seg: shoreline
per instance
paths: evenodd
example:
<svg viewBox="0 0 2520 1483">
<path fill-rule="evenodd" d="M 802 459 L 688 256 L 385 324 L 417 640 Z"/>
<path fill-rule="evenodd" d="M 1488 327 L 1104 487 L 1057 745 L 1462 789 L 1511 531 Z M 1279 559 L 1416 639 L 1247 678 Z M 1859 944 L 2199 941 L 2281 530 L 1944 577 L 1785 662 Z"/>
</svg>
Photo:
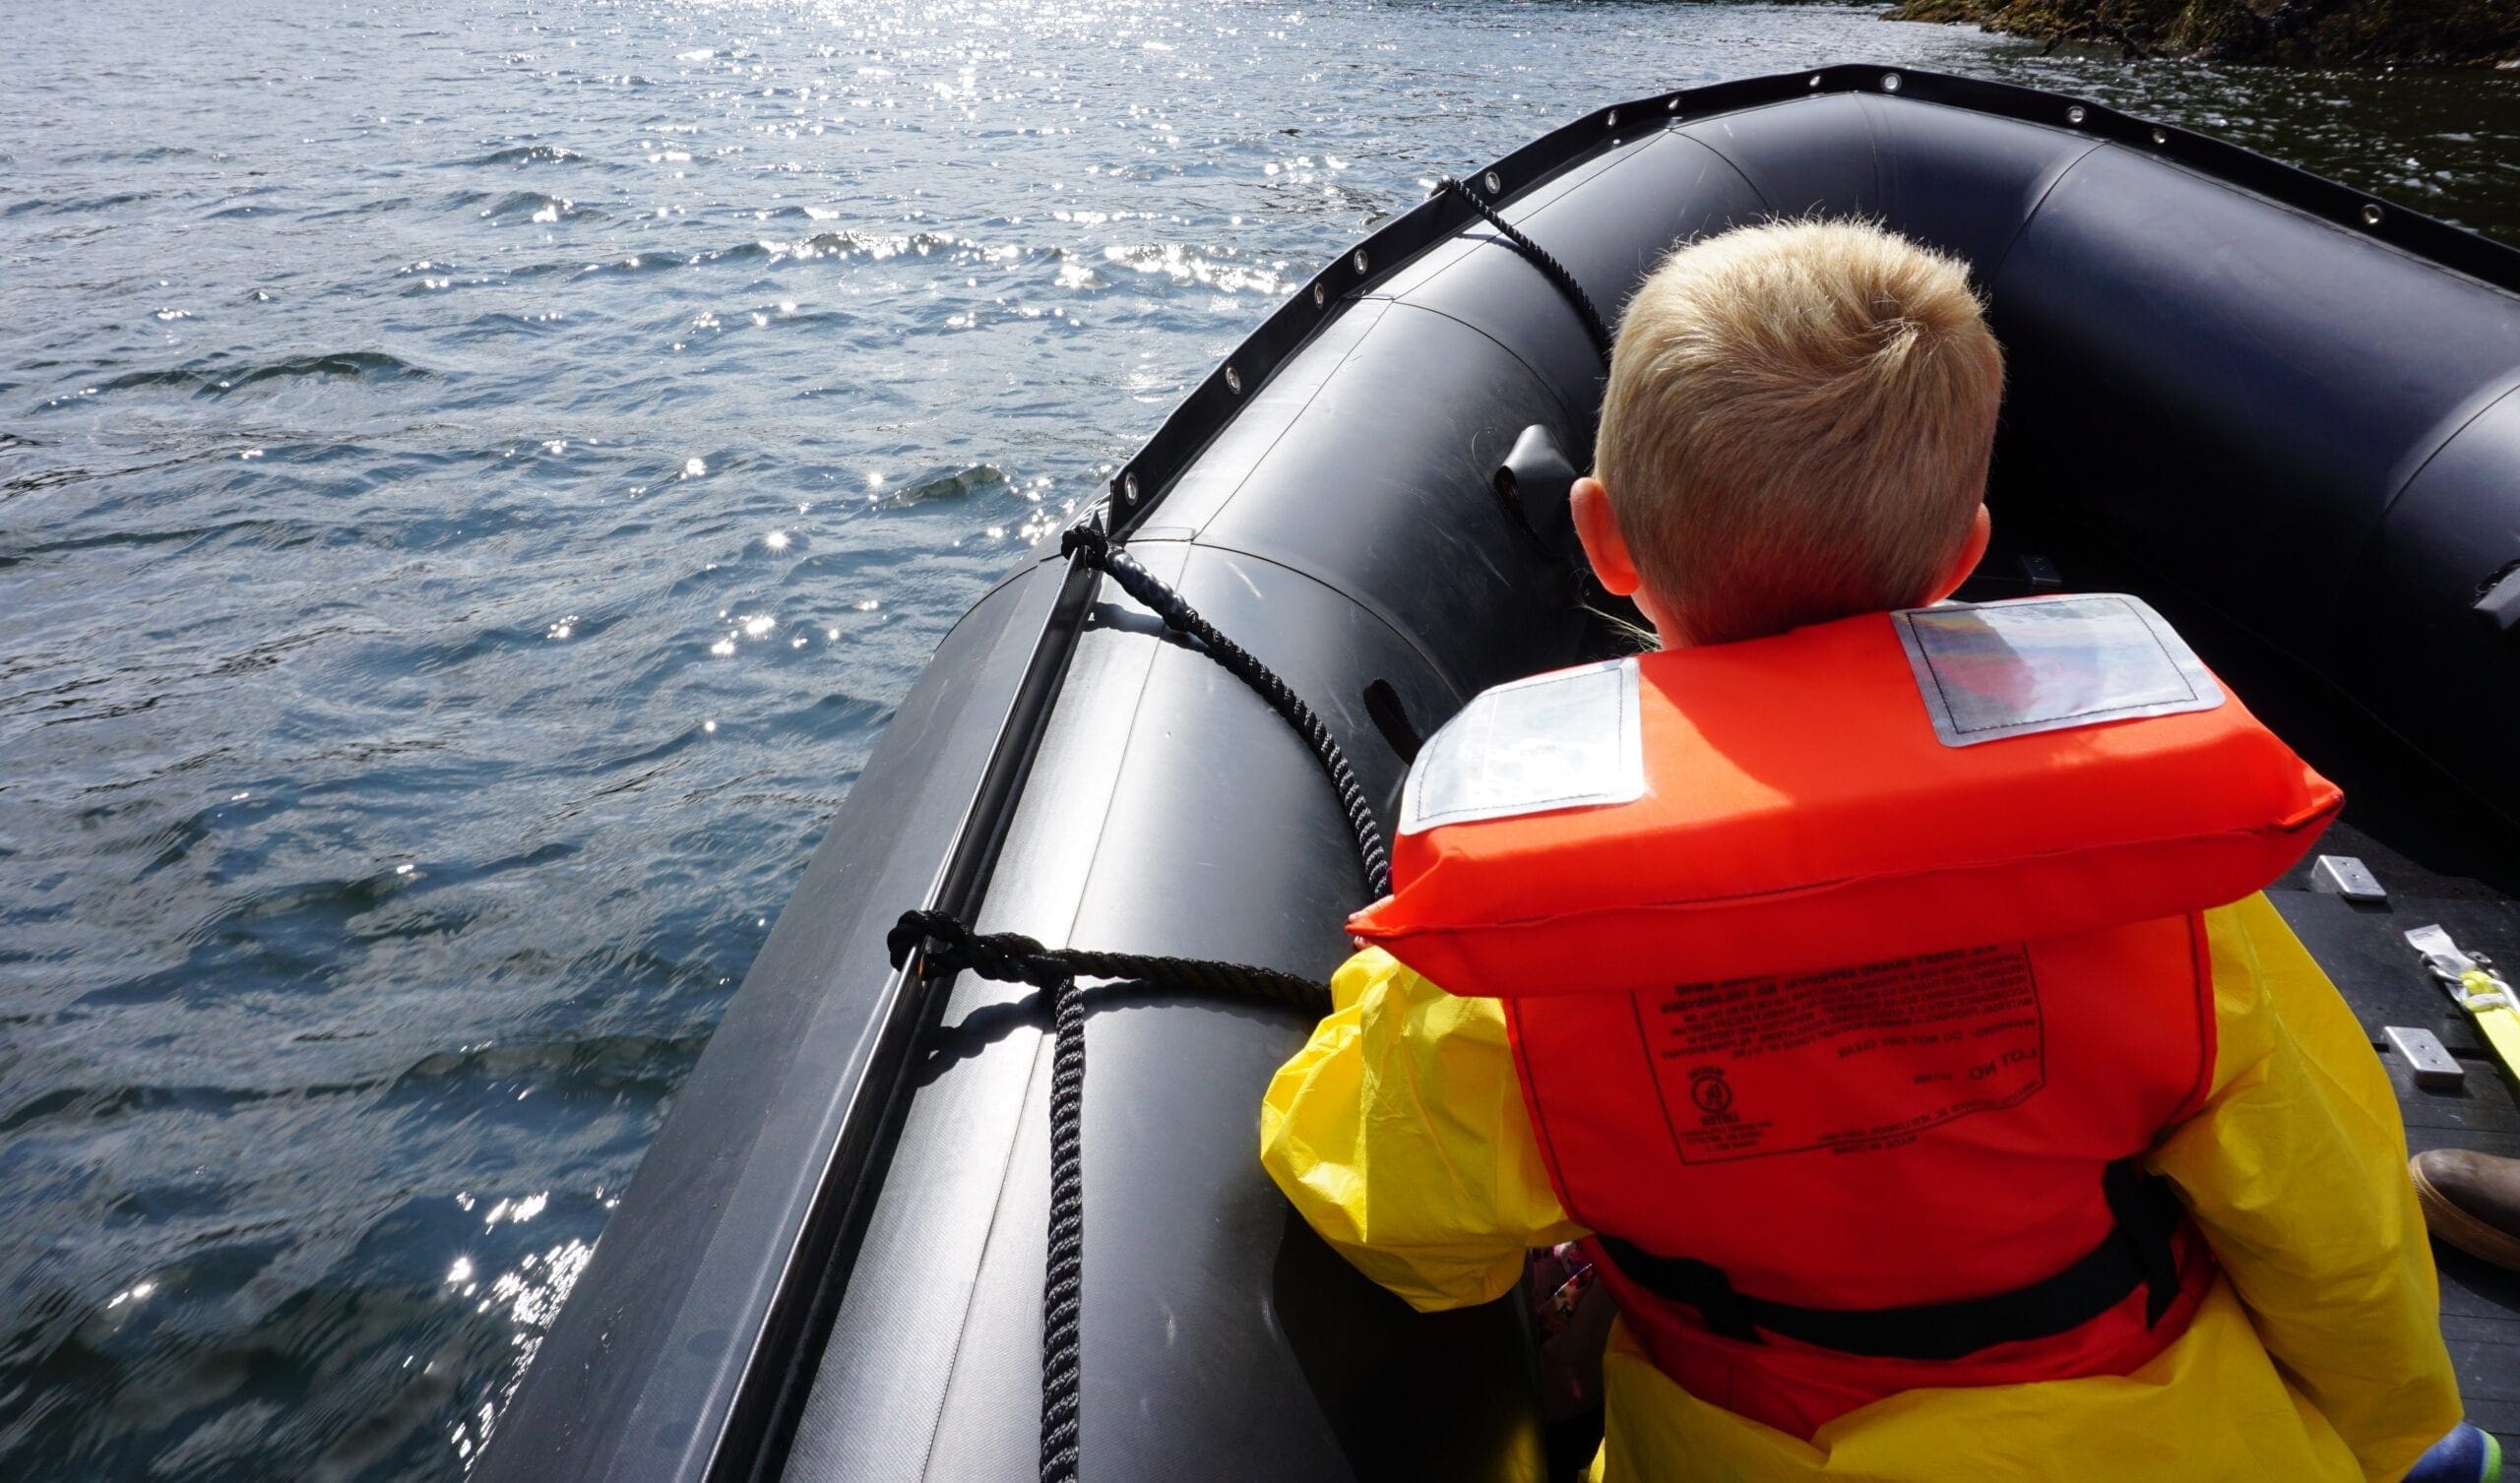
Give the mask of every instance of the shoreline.
<svg viewBox="0 0 2520 1483">
<path fill-rule="evenodd" d="M 2118 45 L 2128 59 L 2187 56 L 2201 60 L 2304 65 L 2405 64 L 2450 68 L 2520 71 L 2520 0 L 1901 0 L 1888 19 L 1946 24 L 1974 23 L 1984 31 L 2048 41 Z"/>
</svg>

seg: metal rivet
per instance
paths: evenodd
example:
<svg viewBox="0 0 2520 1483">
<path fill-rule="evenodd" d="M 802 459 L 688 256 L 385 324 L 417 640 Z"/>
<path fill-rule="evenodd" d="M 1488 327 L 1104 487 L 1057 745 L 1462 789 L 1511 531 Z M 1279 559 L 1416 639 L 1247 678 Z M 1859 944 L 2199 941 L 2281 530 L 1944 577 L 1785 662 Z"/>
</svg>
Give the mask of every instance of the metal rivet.
<svg viewBox="0 0 2520 1483">
<path fill-rule="evenodd" d="M 1487 191 L 1491 195 L 1501 194 L 1501 178 L 1497 171 L 1491 170 L 1484 173 L 1483 182 Z"/>
<path fill-rule="evenodd" d="M 2086 111 L 2082 104 L 2070 105 L 2066 112 L 2066 119 L 2070 124 L 2079 125 L 2085 121 Z"/>
<path fill-rule="evenodd" d="M 1224 378 L 1226 383 L 1230 391 L 1238 395 L 1242 389 L 1242 381 L 1238 370 L 1229 364 L 1225 367 Z"/>
<path fill-rule="evenodd" d="M 1616 127 L 1619 115 L 1614 108 L 1608 112 L 1606 118 L 1606 127 Z"/>
<path fill-rule="evenodd" d="M 1124 503 L 1133 505 L 1139 498 L 1139 480 L 1134 470 L 1124 473 L 1122 484 L 1122 498 Z"/>
<path fill-rule="evenodd" d="M 1808 81 L 1808 87 L 1813 90 L 1819 89 L 1822 84 L 1822 77 L 1818 74 L 1813 74 Z"/>
<path fill-rule="evenodd" d="M 1880 87 L 1886 93 L 1895 93 L 1900 90 L 1902 83 L 1900 75 L 1894 72 L 1885 74 L 1881 80 Z"/>
<path fill-rule="evenodd" d="M 1316 282 L 1311 289 L 1311 299 L 1316 308 L 1326 306 L 1327 296 L 1325 286 Z"/>
<path fill-rule="evenodd" d="M 2363 224 L 2374 227 L 2381 221 L 2383 215 L 2382 208 L 2374 203 L 2363 206 L 2361 214 Z"/>
<path fill-rule="evenodd" d="M 2159 128 L 2153 128 L 2150 132 L 2151 143 L 2157 146 L 2167 145 L 2167 136 L 2165 131 Z"/>
<path fill-rule="evenodd" d="M 1667 113 L 1677 115 L 1680 110 L 1680 100 L 1675 97 L 1667 101 Z"/>
<path fill-rule="evenodd" d="M 1365 251 L 1360 248 L 1354 253 L 1352 261 L 1356 272 L 1360 275 L 1367 273 L 1368 269 L 1368 259 Z"/>
</svg>

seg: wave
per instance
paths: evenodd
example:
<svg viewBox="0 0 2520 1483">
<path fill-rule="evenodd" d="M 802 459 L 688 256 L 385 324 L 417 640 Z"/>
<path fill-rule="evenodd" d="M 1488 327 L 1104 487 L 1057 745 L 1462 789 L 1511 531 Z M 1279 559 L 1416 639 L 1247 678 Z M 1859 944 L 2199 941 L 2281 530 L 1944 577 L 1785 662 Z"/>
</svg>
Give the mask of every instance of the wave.
<svg viewBox="0 0 2520 1483">
<path fill-rule="evenodd" d="M 759 238 L 724 247 L 689 251 L 651 249 L 602 261 L 556 260 L 498 269 L 509 278 L 521 279 L 551 274 L 640 273 L 723 263 L 762 265 L 849 258 L 878 263 L 895 259 L 923 259 L 960 266 L 987 265 L 994 268 L 1017 262 L 1062 262 L 1076 257 L 1075 249 L 1055 245 L 992 244 L 968 237 L 929 231 L 903 233 L 843 229 L 787 238 Z M 491 216 L 507 215 L 527 204 L 551 198 L 529 195 L 502 197 L 488 209 Z M 457 200 L 475 203 L 489 200 L 488 193 L 472 193 Z M 1228 288 L 1242 285 L 1226 283 L 1212 271 L 1207 280 Z M 590 208 L 578 207 L 568 214 L 573 217 L 589 215 Z"/>
<path fill-rule="evenodd" d="M 574 277 L 597 273 L 639 274 L 656 272 L 685 266 L 697 260 L 674 252 L 658 250 L 641 252 L 604 262 L 554 262 L 527 265 L 508 270 L 511 278 L 528 278 L 553 273 L 567 273 Z"/>
<path fill-rule="evenodd" d="M 440 167 L 519 167 L 541 164 L 572 164 L 590 162 L 585 154 L 556 145 L 533 144 L 510 146 L 466 158 L 443 161 Z"/>
<path fill-rule="evenodd" d="M 144 202 L 153 198 L 150 192 L 123 192 L 99 197 L 77 200 L 50 200 L 38 198 L 20 201 L 0 210 L 0 216 L 12 217 L 32 214 L 69 215 L 98 211 Z"/>
<path fill-rule="evenodd" d="M 982 489 L 1012 487 L 1010 475 L 993 464 L 984 463 L 945 472 L 930 474 L 884 497 L 883 508 L 898 509 L 941 501 L 959 500 Z"/>
<path fill-rule="evenodd" d="M 796 239 L 762 239 L 703 256 L 735 260 L 805 261 L 826 257 L 861 257 L 874 262 L 908 256 L 924 257 L 946 256 L 961 263 L 1007 262 L 1054 250 L 1009 244 L 996 248 L 970 238 L 930 231 L 900 234 L 846 229 L 815 233 Z"/>
<path fill-rule="evenodd" d="M 144 1112 L 171 1107 L 181 1107 L 214 1115 L 224 1115 L 257 1103 L 285 1098 L 339 1094 L 365 1088 L 358 1084 L 273 1089 L 225 1087 L 211 1085 L 62 1086 L 36 1094 L 0 1112 L 0 1135 L 15 1134 L 37 1125 L 49 1125 L 57 1135 L 62 1124 L 104 1125 Z"/>
<path fill-rule="evenodd" d="M 356 350 L 307 353 L 241 365 L 202 364 L 124 373 L 99 384 L 107 392 L 155 388 L 189 389 L 202 396 L 217 397 L 260 383 L 278 380 L 324 379 L 351 379 L 384 382 L 437 379 L 439 373 L 385 351 Z"/>
<path fill-rule="evenodd" d="M 486 191 L 458 191 L 445 198 L 453 208 L 473 208 L 479 216 L 495 218 L 523 216 L 535 220 L 556 221 L 564 217 L 581 220 L 600 219 L 607 215 L 600 208 L 582 204 L 573 199 L 533 191 L 490 192 Z"/>
<path fill-rule="evenodd" d="M 253 518 L 216 524 L 134 529 L 58 536 L 24 543 L 0 542 L 0 566 L 92 550 L 137 550 L 168 544 L 191 544 L 233 537 L 272 534 L 277 538 L 253 540 L 252 544 L 283 547 L 322 538 L 327 527 L 282 518 Z M 62 484 L 94 477 L 88 470 L 67 467 Z M 17 481 L 0 487 L 13 487 Z"/>
<path fill-rule="evenodd" d="M 58 163 L 96 163 L 151 162 L 174 158 L 197 157 L 206 153 L 198 148 L 178 145 L 158 145 L 138 149 L 94 148 L 67 152 L 55 156 Z"/>
<path fill-rule="evenodd" d="M 705 1048 L 710 1036 L 706 1030 L 679 1034 L 613 1033 L 581 1038 L 508 1041 L 431 1054 L 412 1065 L 394 1081 L 397 1088 L 406 1089 L 457 1081 L 518 1081 L 537 1087 L 564 1085 L 587 1090 L 618 1090 L 644 1086 L 661 1096 L 672 1092 Z M 693 976 L 698 970 L 658 960 L 652 966 L 673 973 Z"/>
</svg>

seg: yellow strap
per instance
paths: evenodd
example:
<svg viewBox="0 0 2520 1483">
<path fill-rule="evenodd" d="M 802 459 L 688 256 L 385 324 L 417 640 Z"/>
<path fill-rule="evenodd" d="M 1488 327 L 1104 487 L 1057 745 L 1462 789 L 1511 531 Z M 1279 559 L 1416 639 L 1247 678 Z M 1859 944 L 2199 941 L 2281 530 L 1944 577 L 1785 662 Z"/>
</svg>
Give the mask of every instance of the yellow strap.
<svg viewBox="0 0 2520 1483">
<path fill-rule="evenodd" d="M 2483 969 L 2469 969 L 2461 974 L 2459 1001 L 2470 1013 L 2509 1073 L 2520 1077 L 2520 1013 L 2515 1013 L 2510 985 Z"/>
</svg>

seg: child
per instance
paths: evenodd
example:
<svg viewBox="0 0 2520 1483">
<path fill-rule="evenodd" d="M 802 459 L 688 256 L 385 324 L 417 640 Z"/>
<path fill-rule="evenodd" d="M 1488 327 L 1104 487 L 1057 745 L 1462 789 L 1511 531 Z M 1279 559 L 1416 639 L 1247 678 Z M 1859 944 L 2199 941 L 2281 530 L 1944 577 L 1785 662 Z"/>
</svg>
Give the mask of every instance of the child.
<svg viewBox="0 0 2520 1483">
<path fill-rule="evenodd" d="M 1376 948 L 1358 952 L 1335 977 L 1335 1011 L 1270 1085 L 1260 1122 L 1264 1165 L 1307 1220 L 1356 1267 L 1423 1311 L 1492 1301 L 1517 1284 L 1527 1250 L 1586 1238 L 1622 1310 L 1606 1358 L 1606 1438 L 1595 1470 L 1604 1479 L 2395 1479 L 2461 1415 L 2422 1221 L 2404 1176 L 2404 1137 L 2390 1086 L 2352 1015 L 2268 903 L 2255 895 L 2201 914 L 2189 1012 L 2124 1033 L 2187 1035 L 2182 1089 L 2168 1123 L 2146 1123 L 2071 1214 L 2144 1254 L 2105 1280 L 2114 1250 L 1998 1274 L 2041 1220 L 2041 1158 L 2081 1134 L 2061 1075 L 2019 1093 L 2033 1132 L 1990 1143 L 2014 1103 L 1886 1140 L 1906 1165 L 1846 1145 L 1687 1167 L 1664 1157 L 1665 1123 L 1639 1117 L 1626 1179 L 1676 1211 L 1662 1232 L 1589 1231 L 1566 1211 L 1617 1204 L 1622 1145 L 1594 1123 L 1590 1197 L 1571 1200 L 1566 1146 L 1536 1139 L 1525 1027 L 1496 999 L 1454 997 Z M 1786 223 L 1738 230 L 1675 251 L 1640 289 L 1622 321 L 1600 428 L 1597 475 L 1574 486 L 1576 527 L 1601 583 L 1633 598 L 1668 649 L 1737 643 L 1947 597 L 1984 555 L 1989 525 L 1983 499 L 2003 370 L 1960 265 L 1861 223 Z M 2004 1197 L 1962 1204 L 1942 1188 L 1879 1189 L 1883 1168 L 1961 1170 Z M 1729 1082 L 1686 1082 L 1677 1115 L 1737 1124 Z M 1793 1116 L 1821 1119 L 1840 1086 L 1825 1075 L 1799 1087 Z M 1663 1195 L 1658 1182 L 1713 1170 L 1735 1183 Z M 2152 1003 L 2131 986 L 2107 1012 L 2132 1022 Z M 2051 988 L 2046 1035 L 2069 1034 L 2073 1020 Z M 1813 1270 L 1774 1250 L 1832 1251 Z M 2046 1045 L 2051 1069 L 2076 1048 Z"/>
</svg>

